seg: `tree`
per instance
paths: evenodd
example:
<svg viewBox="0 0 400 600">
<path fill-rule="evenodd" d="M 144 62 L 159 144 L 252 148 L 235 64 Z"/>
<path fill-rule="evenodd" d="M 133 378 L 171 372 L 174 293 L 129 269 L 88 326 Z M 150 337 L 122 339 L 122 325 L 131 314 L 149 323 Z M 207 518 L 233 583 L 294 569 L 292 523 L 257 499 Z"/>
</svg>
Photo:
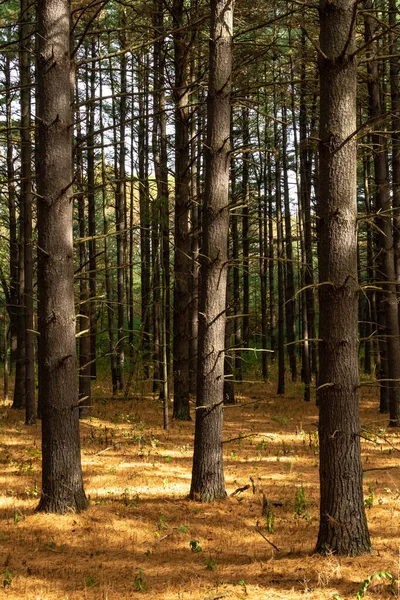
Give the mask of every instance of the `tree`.
<svg viewBox="0 0 400 600">
<path fill-rule="evenodd" d="M 42 0 L 38 5 L 38 80 L 39 102 L 38 231 L 39 261 L 38 265 L 40 354 L 41 366 L 42 458 L 42 494 L 37 511 L 63 513 L 85 509 L 87 504 L 83 486 L 80 450 L 75 330 L 73 244 L 72 235 L 72 199 L 73 171 L 72 154 L 73 134 L 72 89 L 73 75 L 70 54 L 70 0 Z"/>
<path fill-rule="evenodd" d="M 335 552 L 340 554 L 357 555 L 369 551 L 370 543 L 363 500 L 359 408 L 358 343 L 357 329 L 359 287 L 357 277 L 356 141 L 354 135 L 356 128 L 356 94 L 357 70 L 355 54 L 355 25 L 357 5 L 353 0 L 320 0 L 320 46 L 319 69 L 320 73 L 319 210 L 319 258 L 320 280 L 319 294 L 320 308 L 319 336 L 320 370 L 319 390 L 320 488 L 320 525 L 316 550 L 321 553 Z"/>
<path fill-rule="evenodd" d="M 226 293 L 228 262 L 228 238 L 229 216 L 228 206 L 229 194 L 230 119 L 231 111 L 230 103 L 231 87 L 232 53 L 233 0 L 211 0 L 211 31 L 209 65 L 209 85 L 207 103 L 207 131 L 205 185 L 202 222 L 203 226 L 200 277 L 198 362 L 197 397 L 193 466 L 190 498 L 206 502 L 226 497 L 224 479 L 222 445 L 224 386 L 224 365 Z"/>
</svg>

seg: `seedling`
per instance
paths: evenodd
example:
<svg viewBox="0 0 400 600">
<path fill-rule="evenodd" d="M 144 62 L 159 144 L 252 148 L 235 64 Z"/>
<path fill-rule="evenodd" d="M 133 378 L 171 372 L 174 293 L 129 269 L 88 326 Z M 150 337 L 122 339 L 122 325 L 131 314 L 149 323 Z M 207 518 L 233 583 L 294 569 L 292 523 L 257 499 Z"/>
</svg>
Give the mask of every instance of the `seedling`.
<svg viewBox="0 0 400 600">
<path fill-rule="evenodd" d="M 274 534 L 274 521 L 275 517 L 274 512 L 272 508 L 267 507 L 265 515 L 266 517 L 266 521 L 265 525 L 267 530 L 270 534 Z"/>
<path fill-rule="evenodd" d="M 12 574 L 8 569 L 5 569 L 3 572 L 3 587 L 6 588 L 10 586 L 12 582 L 13 579 Z"/>
<path fill-rule="evenodd" d="M 85 577 L 85 585 L 88 587 L 95 587 L 99 585 L 99 584 L 95 577 L 91 576 L 87 576 L 89 577 Z"/>
<path fill-rule="evenodd" d="M 294 506 L 294 519 L 303 518 L 306 520 L 310 520 L 310 516 L 306 508 L 305 490 L 302 483 L 299 488 L 296 490 Z"/>
<path fill-rule="evenodd" d="M 212 571 L 215 571 L 217 567 L 217 563 L 216 560 L 210 557 L 205 559 L 206 568 Z"/>
<path fill-rule="evenodd" d="M 191 540 L 189 543 L 192 552 L 193 552 L 197 553 L 202 552 L 202 548 L 200 545 L 198 540 Z"/>
<path fill-rule="evenodd" d="M 134 584 L 134 589 L 139 592 L 144 592 L 147 588 L 147 584 L 143 576 L 143 570 L 139 569 L 137 574 L 135 576 L 133 584 Z"/>
</svg>

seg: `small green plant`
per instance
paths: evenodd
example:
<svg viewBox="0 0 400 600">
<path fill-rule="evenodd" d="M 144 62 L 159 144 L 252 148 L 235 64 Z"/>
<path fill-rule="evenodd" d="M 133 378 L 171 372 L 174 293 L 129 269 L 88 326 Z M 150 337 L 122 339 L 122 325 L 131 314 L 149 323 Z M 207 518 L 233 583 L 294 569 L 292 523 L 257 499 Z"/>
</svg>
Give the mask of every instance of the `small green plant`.
<svg viewBox="0 0 400 600">
<path fill-rule="evenodd" d="M 211 557 L 207 558 L 205 560 L 206 567 L 208 570 L 215 571 L 217 567 L 217 563 L 216 560 Z"/>
<path fill-rule="evenodd" d="M 183 533 L 187 533 L 188 532 L 188 528 L 184 525 L 179 525 L 178 530 L 179 528 L 179 531 Z"/>
<path fill-rule="evenodd" d="M 395 594 L 396 579 L 390 571 L 378 571 L 373 574 L 369 575 L 361 584 L 355 596 L 356 600 L 362 600 L 364 597 L 371 583 L 374 578 L 379 581 L 386 580 L 390 583 L 391 591 Z M 339 594 L 334 594 L 333 599 L 336 600 L 343 600 Z"/>
<path fill-rule="evenodd" d="M 294 505 L 294 518 L 297 519 L 302 518 L 306 520 L 310 520 L 310 516 L 306 508 L 307 506 L 305 496 L 305 490 L 302 482 L 300 486 L 296 491 Z"/>
<path fill-rule="evenodd" d="M 6 568 L 3 572 L 3 587 L 6 588 L 10 586 L 11 586 L 12 580 L 13 580 L 12 573 L 7 569 Z"/>
<path fill-rule="evenodd" d="M 375 495 L 374 497 L 374 491 L 372 485 L 369 485 L 368 488 L 368 496 L 364 499 L 364 503 L 366 508 L 370 508 L 373 507 Z"/>
<path fill-rule="evenodd" d="M 95 577 L 91 576 L 87 576 L 86 578 L 85 576 L 85 583 L 86 587 L 95 587 L 99 585 L 99 584 Z"/>
<path fill-rule="evenodd" d="M 198 540 L 190 540 L 189 545 L 191 549 L 191 551 L 197 553 L 202 552 L 202 548 L 200 545 Z"/>
<path fill-rule="evenodd" d="M 247 596 L 247 589 L 245 581 L 243 579 L 239 579 L 237 583 L 238 585 L 242 586 L 244 594 Z M 244 598 L 240 598 L 240 600 L 244 600 Z"/>
<path fill-rule="evenodd" d="M 147 588 L 147 584 L 144 578 L 143 570 L 139 569 L 137 574 L 135 575 L 133 584 L 134 586 L 135 591 L 142 592 L 144 592 Z"/>
<path fill-rule="evenodd" d="M 157 525 L 158 530 L 161 531 L 168 528 L 169 526 L 164 515 L 161 515 L 159 521 Z"/>
<path fill-rule="evenodd" d="M 271 534 L 275 533 L 274 532 L 274 523 L 275 517 L 273 509 L 269 507 L 267 507 L 265 514 L 266 519 L 265 524 L 267 531 Z"/>
</svg>

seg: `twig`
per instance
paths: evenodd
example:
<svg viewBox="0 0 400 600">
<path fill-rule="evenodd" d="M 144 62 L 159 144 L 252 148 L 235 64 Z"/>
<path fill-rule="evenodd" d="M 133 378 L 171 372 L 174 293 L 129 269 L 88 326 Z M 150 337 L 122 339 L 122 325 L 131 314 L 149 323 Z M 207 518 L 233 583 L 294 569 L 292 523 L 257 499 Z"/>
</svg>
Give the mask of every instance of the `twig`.
<svg viewBox="0 0 400 600">
<path fill-rule="evenodd" d="M 272 546 L 277 552 L 280 552 L 280 549 L 273 543 L 263 534 L 259 528 L 256 528 L 256 530 L 266 542 Z"/>
<path fill-rule="evenodd" d="M 95 455 L 99 455 L 106 452 L 107 451 L 113 448 L 113 446 L 110 446 L 96 453 Z"/>
</svg>

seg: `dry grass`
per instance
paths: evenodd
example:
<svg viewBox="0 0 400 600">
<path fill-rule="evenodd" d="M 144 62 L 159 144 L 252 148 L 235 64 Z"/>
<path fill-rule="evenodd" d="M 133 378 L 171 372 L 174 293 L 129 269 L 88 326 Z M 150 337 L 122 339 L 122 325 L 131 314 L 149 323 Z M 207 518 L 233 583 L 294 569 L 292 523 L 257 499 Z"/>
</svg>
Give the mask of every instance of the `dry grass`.
<svg viewBox="0 0 400 600">
<path fill-rule="evenodd" d="M 362 439 L 363 463 L 365 472 L 365 496 L 369 505 L 367 515 L 374 548 L 373 554 L 356 558 L 322 557 L 313 554 L 318 528 L 318 440 L 316 434 L 317 408 L 300 400 L 300 390 L 291 384 L 285 397 L 275 397 L 275 385 L 261 384 L 238 388 L 240 405 L 225 410 L 225 470 L 228 500 L 210 506 L 188 502 L 194 423 L 172 423 L 169 434 L 162 430 L 162 406 L 146 393 L 126 401 L 99 397 L 105 393 L 100 385 L 93 419 L 82 422 L 82 454 L 86 491 L 90 498 L 90 508 L 83 514 L 62 516 L 35 514 L 40 488 L 40 426 L 25 427 L 22 414 L 3 406 L 0 411 L 1 461 L 0 514 L 0 553 L 2 580 L 9 580 L 3 592 L 5 598 L 37 600 L 121 600 L 140 597 L 165 600 L 261 599 L 331 599 L 336 592 L 345 599 L 354 598 L 361 581 L 378 570 L 389 570 L 398 578 L 400 542 L 399 528 L 400 500 L 399 436 L 384 430 L 387 418 L 377 414 L 376 392 L 369 387 L 362 395 L 362 422 L 374 433 L 369 441 Z M 388 598 L 394 596 L 387 582 L 372 581 L 365 598 Z M 202 552 L 192 552 L 190 542 L 196 541 Z M 278 548 L 279 552 L 263 539 L 258 529 Z M 301 504 L 301 487 L 304 491 L 306 506 Z M 238 488 L 248 485 L 246 490 L 232 495 Z M 394 590 L 395 597 L 400 598 L 400 590 Z"/>
</svg>

